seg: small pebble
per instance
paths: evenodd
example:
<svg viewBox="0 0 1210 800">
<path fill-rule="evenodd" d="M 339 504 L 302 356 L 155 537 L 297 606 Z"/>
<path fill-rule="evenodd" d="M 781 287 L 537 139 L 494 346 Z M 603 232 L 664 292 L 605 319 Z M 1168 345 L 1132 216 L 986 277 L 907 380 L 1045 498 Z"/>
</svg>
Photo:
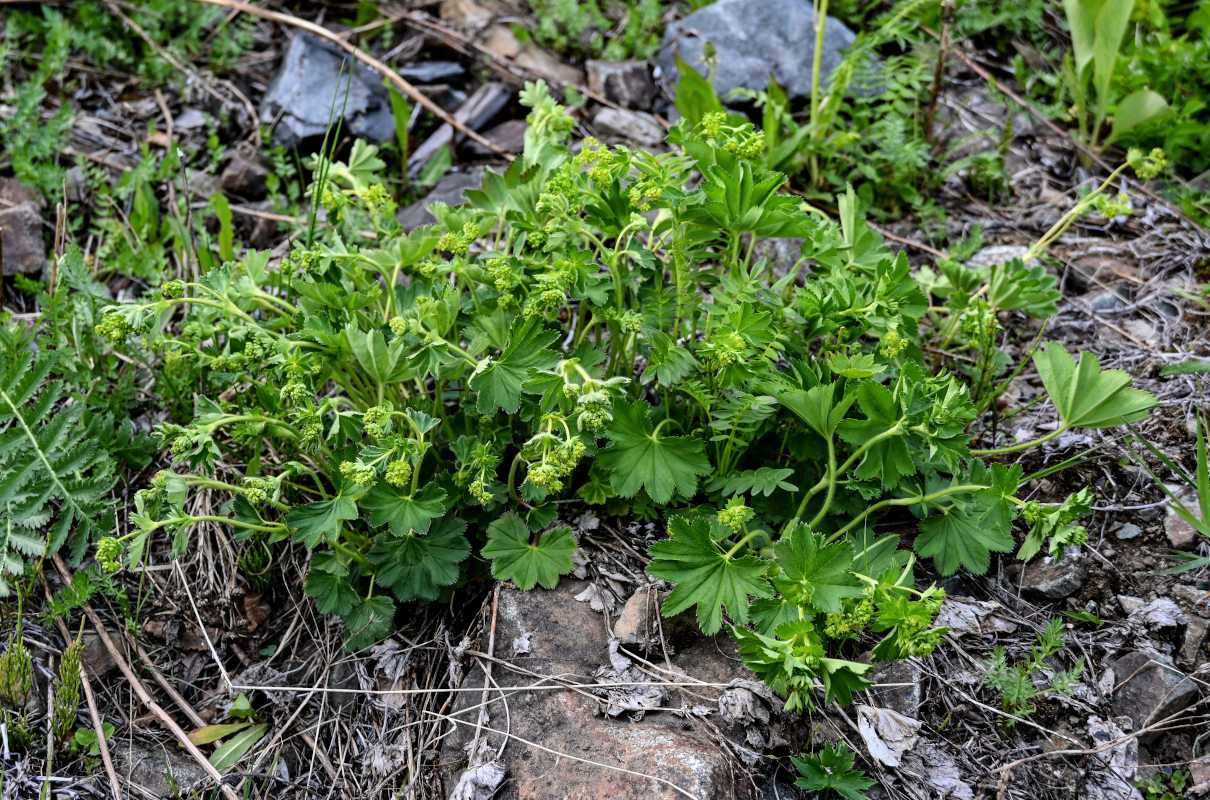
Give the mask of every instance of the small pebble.
<svg viewBox="0 0 1210 800">
<path fill-rule="evenodd" d="M 1142 534 L 1142 530 L 1139 526 L 1132 523 L 1125 523 L 1118 528 L 1114 533 L 1115 537 L 1120 540 L 1132 540 L 1138 537 Z"/>
</svg>

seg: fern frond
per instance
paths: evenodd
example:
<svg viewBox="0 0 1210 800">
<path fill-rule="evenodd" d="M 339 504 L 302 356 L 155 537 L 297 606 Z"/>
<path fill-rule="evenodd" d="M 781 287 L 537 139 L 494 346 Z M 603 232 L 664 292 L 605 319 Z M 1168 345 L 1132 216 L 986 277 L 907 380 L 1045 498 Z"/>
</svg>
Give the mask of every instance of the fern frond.
<svg viewBox="0 0 1210 800">
<path fill-rule="evenodd" d="M 96 532 L 108 527 L 112 516 L 109 495 L 115 480 L 108 454 L 89 436 L 83 421 L 83 405 L 64 400 L 65 387 L 58 381 L 48 381 L 52 366 L 49 358 L 36 361 L 26 352 L 0 367 L 0 507 L 4 508 L 5 530 L 0 541 L 0 596 L 8 589 L 3 574 L 21 575 L 21 556 L 53 555 L 70 538 L 72 546 L 72 560 L 77 562 Z M 47 539 L 30 531 L 47 531 Z"/>
</svg>

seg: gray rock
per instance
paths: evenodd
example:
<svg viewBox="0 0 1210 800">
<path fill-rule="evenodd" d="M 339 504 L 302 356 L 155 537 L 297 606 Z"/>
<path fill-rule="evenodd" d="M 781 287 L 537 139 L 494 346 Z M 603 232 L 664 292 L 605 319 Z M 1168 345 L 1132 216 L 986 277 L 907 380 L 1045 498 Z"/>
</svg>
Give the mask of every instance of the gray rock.
<svg viewBox="0 0 1210 800">
<path fill-rule="evenodd" d="M 982 268 L 988 268 L 1007 263 L 1014 259 L 1024 259 L 1028 252 L 1030 247 L 1017 245 L 993 245 L 982 249 L 969 259 L 967 266 L 973 269 Z M 1030 264 L 1035 260 L 1031 259 Z"/>
<path fill-rule="evenodd" d="M 778 279 L 785 277 L 803 257 L 802 252 L 802 247 L 805 240 L 800 238 L 759 238 L 753 249 L 753 256 L 754 262 L 763 257 L 772 267 L 774 276 Z M 798 282 L 803 282 L 804 277 L 809 271 L 809 267 L 804 263 L 799 269 L 797 276 Z"/>
<path fill-rule="evenodd" d="M 260 155 L 250 148 L 238 148 L 230 154 L 219 178 L 220 185 L 226 194 L 256 200 L 263 198 L 267 191 L 268 178 L 271 173 L 269 165 Z"/>
<path fill-rule="evenodd" d="M 1201 665 L 1205 659 L 1205 647 L 1210 628 L 1210 622 L 1200 617 L 1193 616 L 1188 618 L 1185 634 L 1180 652 L 1180 660 L 1186 665 L 1195 668 Z"/>
<path fill-rule="evenodd" d="M 586 64 L 589 89 L 611 101 L 627 108 L 643 110 L 650 109 L 656 95 L 656 87 L 647 63 L 637 61 L 618 61 L 588 60 Z"/>
<path fill-rule="evenodd" d="M 1141 609 L 1146 605 L 1145 601 L 1137 597 L 1126 595 L 1117 595 L 1116 599 L 1122 608 L 1123 612 L 1129 616 Z"/>
<path fill-rule="evenodd" d="M 899 659 L 879 668 L 874 672 L 871 679 L 878 688 L 872 690 L 873 705 L 890 709 L 907 717 L 918 717 L 923 699 L 921 681 L 922 673 L 918 664 L 912 659 Z"/>
<path fill-rule="evenodd" d="M 519 154 L 524 150 L 524 136 L 528 126 L 524 119 L 513 119 L 501 123 L 483 131 L 482 135 L 495 146 L 507 152 Z M 476 156 L 495 157 L 495 153 L 477 141 L 469 140 L 464 144 L 465 151 Z"/>
<path fill-rule="evenodd" d="M 2 272 L 5 277 L 22 272 L 26 274 L 39 272 L 46 264 L 46 250 L 43 235 L 43 220 L 37 204 L 31 201 L 25 201 L 11 207 L 0 207 L 0 229 L 3 240 L 3 253 Z"/>
<path fill-rule="evenodd" d="M 397 211 L 397 218 L 407 231 L 426 225 L 434 224 L 437 220 L 428 210 L 433 203 L 441 202 L 451 206 L 461 205 L 464 200 L 464 192 L 468 189 L 478 189 L 482 184 L 482 168 L 477 168 L 461 172 L 450 172 L 441 178 L 426 197 Z"/>
<path fill-rule="evenodd" d="M 1120 296 L 1114 291 L 1109 290 L 1096 293 L 1088 300 L 1090 307 L 1093 311 L 1102 313 L 1111 312 L 1124 308 L 1126 304 Z"/>
<path fill-rule="evenodd" d="M 197 130 L 205 127 L 212 119 L 209 115 L 197 108 L 186 108 L 173 119 L 174 127 L 177 131 L 186 131 Z"/>
<path fill-rule="evenodd" d="M 408 64 L 398 67 L 397 72 L 402 78 L 410 83 L 417 84 L 429 84 L 447 81 L 465 76 L 467 71 L 460 63 L 448 61 L 429 61 Z"/>
<path fill-rule="evenodd" d="M 196 761 L 178 754 L 178 747 L 171 745 L 159 746 L 136 743 L 131 746 L 111 742 L 110 747 L 118 774 L 123 776 L 131 785 L 138 786 L 152 796 L 188 796 L 192 788 L 209 780 L 209 776 Z"/>
<path fill-rule="evenodd" d="M 513 93 L 512 89 L 501 83 L 488 83 L 483 85 L 458 108 L 453 115 L 454 119 L 465 127 L 476 131 L 485 125 L 508 103 Z M 424 168 L 439 150 L 461 141 L 461 134 L 456 132 L 448 122 L 440 126 L 422 143 L 412 152 L 408 159 L 408 176 L 415 179 L 423 172 Z"/>
<path fill-rule="evenodd" d="M 1118 528 L 1114 533 L 1115 537 L 1120 540 L 1132 540 L 1137 538 L 1142 534 L 1142 530 L 1139 526 L 1132 523 L 1125 523 Z"/>
<path fill-rule="evenodd" d="M 709 69 L 702 62 L 706 41 L 714 43 L 717 63 L 713 85 L 720 98 L 737 88 L 765 89 L 771 73 L 791 98 L 801 99 L 810 96 L 815 41 L 814 14 L 810 0 L 719 0 L 667 26 L 657 60 L 664 80 L 674 85 L 678 74 L 674 56 L 679 53 L 687 65 L 706 75 Z M 856 35 L 840 21 L 829 17 L 826 21 L 821 60 L 821 85 L 825 85 L 832 71 L 843 59 L 842 51 L 854 44 Z"/>
<path fill-rule="evenodd" d="M 662 618 L 660 608 L 669 594 L 650 587 L 639 587 L 626 602 L 613 625 L 613 634 L 623 647 L 642 652 L 660 649 L 664 643 L 674 650 L 697 636 L 696 623 L 692 615 L 683 613 L 671 618 Z"/>
<path fill-rule="evenodd" d="M 260 119 L 262 123 L 273 124 L 273 142 L 286 147 L 298 146 L 309 140 L 319 140 L 344 112 L 343 132 L 378 143 L 388 141 L 396 134 L 387 91 L 377 73 L 356 62 L 350 71 L 351 58 L 337 48 L 306 34 L 296 34 L 290 42 L 280 68 L 270 85 L 262 102 Z"/>
<path fill-rule="evenodd" d="M 1198 534 L 1194 527 L 1185 519 L 1170 509 L 1164 518 L 1164 528 L 1165 534 L 1170 544 L 1175 550 L 1190 550 L 1198 539 Z M 1186 507 L 1192 507 L 1187 502 Z"/>
<path fill-rule="evenodd" d="M 594 125 L 603 137 L 612 138 L 648 146 L 656 146 L 664 141 L 665 131 L 662 125 L 651 115 L 644 112 L 621 110 L 604 106 L 594 117 Z"/>
<path fill-rule="evenodd" d="M 1132 609 L 1126 609 L 1129 615 L 1128 622 L 1138 630 L 1144 630 L 1161 639 L 1167 639 L 1178 642 L 1183 638 L 1187 621 L 1186 615 L 1174 601 L 1167 597 L 1160 597 Z"/>
<path fill-rule="evenodd" d="M 1130 652 L 1111 664 L 1115 685 L 1112 701 L 1115 714 L 1129 716 L 1137 731 L 1181 712 L 1199 699 L 1199 690 L 1194 682 L 1175 669 L 1167 657 L 1156 653 Z M 1145 744 L 1161 736 L 1161 731 L 1150 731 L 1139 736 L 1140 741 Z"/>
<path fill-rule="evenodd" d="M 1088 577 L 1088 572 L 1083 558 L 1069 556 L 1056 563 L 1049 558 L 1035 561 L 1025 566 L 1020 577 L 1021 588 L 1024 592 L 1051 600 L 1061 600 L 1074 594 L 1082 588 Z"/>
<path fill-rule="evenodd" d="M 666 687 L 659 683 L 608 690 L 554 690 L 548 685 L 535 692 L 519 688 L 537 683 L 533 675 L 559 675 L 582 684 L 588 679 L 615 683 L 620 670 L 630 682 L 642 679 L 625 655 L 609 648 L 603 616 L 573 598 L 589 584 L 564 580 L 555 591 L 501 589 L 496 622 L 496 659 L 514 663 L 524 671 L 509 669 L 510 663 L 495 663 L 486 705 L 480 712 L 480 691 L 458 692 L 449 713 L 449 734 L 443 739 L 438 760 L 446 786 L 454 786 L 467 766 L 467 752 L 481 718 L 480 742 L 491 756 L 502 750 L 501 765 L 508 775 L 494 796 L 499 800 L 562 800 L 566 798 L 609 798 L 613 800 L 675 800 L 690 795 L 701 800 L 748 799 L 753 793 L 728 748 L 717 739 L 720 730 L 736 747 L 751 751 L 743 721 L 730 721 L 719 710 L 724 691 L 712 686 L 694 686 L 692 695 L 673 690 L 660 705 L 688 710 L 677 714 L 655 709 L 616 717 L 599 713 L 626 699 L 624 692 Z M 734 643 L 726 636 L 699 638 L 669 661 L 674 672 L 711 684 L 751 685 L 756 703 L 764 703 L 766 713 L 750 708 L 756 718 L 764 717 L 762 740 L 783 747 L 776 734 L 795 722 L 781 713 L 781 703 L 760 697 L 765 690 L 737 661 Z M 463 687 L 478 689 L 486 684 L 482 668 L 472 660 Z M 511 657 L 502 645 L 526 636 L 529 652 Z M 502 749 L 504 729 L 515 737 Z M 603 763 L 629 772 L 600 767 Z M 529 741 L 547 750 L 528 746 Z"/>
<path fill-rule="evenodd" d="M 102 678 L 117 666 L 111 654 L 97 633 L 87 632 L 82 635 L 82 643 L 83 647 L 81 660 L 93 678 Z"/>
</svg>

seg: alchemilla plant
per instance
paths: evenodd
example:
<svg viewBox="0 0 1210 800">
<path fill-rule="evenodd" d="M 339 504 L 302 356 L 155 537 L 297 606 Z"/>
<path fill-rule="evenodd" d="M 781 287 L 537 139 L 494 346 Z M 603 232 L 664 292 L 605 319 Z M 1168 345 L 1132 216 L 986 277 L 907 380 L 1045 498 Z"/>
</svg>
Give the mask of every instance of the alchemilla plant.
<svg viewBox="0 0 1210 800">
<path fill-rule="evenodd" d="M 972 427 L 1000 390 L 1011 363 L 996 347 L 997 312 L 1054 313 L 1054 278 L 1018 262 L 982 272 L 951 263 L 920 277 L 860 219 L 852 194 L 841 196 L 839 226 L 780 190 L 785 178 L 766 166 L 763 134 L 716 112 L 672 128 L 670 154 L 568 142 L 573 123 L 540 83 L 522 95 L 531 109 L 524 156 L 457 207 L 433 206 L 438 224 L 406 234 L 397 223 L 374 148 L 358 142 L 343 164 L 319 158 L 312 192 L 327 216 L 286 260 L 253 251 L 190 282 L 168 281 L 157 298 L 109 307 L 98 333 L 156 351 L 166 372 L 192 361 L 202 368 L 194 419 L 158 431 L 178 464 L 136 495 L 130 534 L 101 542 L 97 558 L 110 569 L 141 564 L 151 535 L 168 534 L 179 552 L 200 521 L 220 522 L 262 545 L 291 539 L 312 552 L 306 586 L 322 611 L 344 616 L 352 648 L 390 634 L 398 604 L 439 598 L 482 564 L 521 587 L 552 586 L 571 569 L 576 539 L 560 518 L 571 503 L 667 521 L 668 538 L 651 547 L 650 574 L 676 584 L 664 612 L 695 609 L 704 631 L 730 630 L 746 663 L 797 709 L 823 697 L 845 701 L 867 683 L 850 641 L 875 633 L 877 661 L 929 653 L 944 633 L 932 623 L 944 595 L 937 587 L 919 588 L 913 567 L 924 557 L 941 573 L 988 570 L 991 553 L 1010 551 L 1017 519 L 1030 531 L 1025 555 L 1080 542 L 1087 497 L 1053 508 L 1017 499 L 1023 470 L 993 461 L 999 450 L 971 451 Z M 1049 343 L 1034 356 L 1063 429 L 1115 425 L 1143 416 L 1155 403 L 1124 375 Z M 802 258 L 783 274 L 754 254 L 761 239 L 803 238 Z M 926 341 L 971 354 L 974 367 L 953 373 L 925 356 Z M 912 546 L 873 527 L 888 518 L 916 524 Z"/>
</svg>

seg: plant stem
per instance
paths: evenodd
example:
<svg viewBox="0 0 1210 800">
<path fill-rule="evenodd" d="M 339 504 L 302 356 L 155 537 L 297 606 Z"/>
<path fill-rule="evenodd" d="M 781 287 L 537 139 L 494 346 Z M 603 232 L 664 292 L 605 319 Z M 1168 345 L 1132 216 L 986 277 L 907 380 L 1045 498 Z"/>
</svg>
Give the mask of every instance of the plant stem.
<svg viewBox="0 0 1210 800">
<path fill-rule="evenodd" d="M 1058 436 L 1070 428 L 1066 425 L 1062 425 L 1054 431 L 1044 436 L 1037 439 L 999 448 L 986 449 L 982 450 L 970 450 L 971 455 L 978 456 L 999 455 L 1017 452 L 1042 444 Z"/>
<path fill-rule="evenodd" d="M 884 508 L 896 506 L 907 506 L 931 503 L 938 499 L 961 492 L 978 491 L 989 488 L 988 486 L 971 484 L 950 487 L 931 494 L 885 500 L 872 505 L 847 524 L 828 537 L 827 543 L 832 543 L 861 523 L 872 514 Z"/>
</svg>

